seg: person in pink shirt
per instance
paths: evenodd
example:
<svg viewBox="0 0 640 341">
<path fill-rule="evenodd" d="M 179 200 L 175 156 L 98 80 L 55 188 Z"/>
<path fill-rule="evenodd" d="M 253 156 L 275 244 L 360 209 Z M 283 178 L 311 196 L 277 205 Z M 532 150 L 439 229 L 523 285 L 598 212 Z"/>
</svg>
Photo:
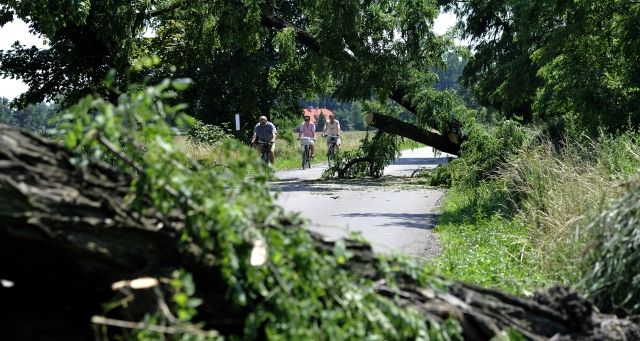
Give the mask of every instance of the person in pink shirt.
<svg viewBox="0 0 640 341">
<path fill-rule="evenodd" d="M 316 138 L 316 128 L 315 124 L 310 122 L 310 116 L 304 116 L 304 123 L 300 126 L 299 131 L 298 139 L 299 141 L 302 137 L 306 137 L 314 139 Z M 314 157 L 314 143 L 310 143 L 310 149 L 311 157 Z"/>
</svg>

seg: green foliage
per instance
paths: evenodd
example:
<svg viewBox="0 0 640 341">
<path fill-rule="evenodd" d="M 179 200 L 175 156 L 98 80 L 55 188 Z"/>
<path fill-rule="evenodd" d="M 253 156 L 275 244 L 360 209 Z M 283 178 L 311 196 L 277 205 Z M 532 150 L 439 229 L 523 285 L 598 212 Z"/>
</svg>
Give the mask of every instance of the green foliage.
<svg viewBox="0 0 640 341">
<path fill-rule="evenodd" d="M 417 175 L 422 178 L 425 178 L 429 186 L 436 186 L 441 187 L 448 188 L 452 186 L 452 174 L 450 168 L 442 165 L 432 169 L 425 169 L 418 172 Z"/>
<path fill-rule="evenodd" d="M 277 133 L 277 139 L 285 141 L 289 144 L 297 144 L 297 135 L 296 130 L 301 123 L 295 118 L 282 117 L 273 120 L 274 125 L 276 125 Z"/>
<path fill-rule="evenodd" d="M 461 77 L 468 59 L 469 52 L 461 49 L 449 51 L 444 55 L 446 67 L 435 70 L 438 76 L 438 81 L 434 86 L 435 89 L 442 91 L 451 90 L 464 101 L 467 106 L 472 107 L 478 107 L 477 103 L 472 99 L 469 92 L 460 82 L 460 77 Z"/>
<path fill-rule="evenodd" d="M 255 152 L 233 141 L 224 141 L 220 148 L 231 153 L 224 168 L 206 168 L 193 162 L 173 147 L 173 128 L 166 123 L 169 119 L 184 127 L 194 122 L 181 112 L 186 106 L 164 104 L 163 99 L 173 99 L 183 82 L 165 80 L 153 86 L 131 86 L 127 94 L 120 95 L 117 105 L 92 96 L 85 98 L 67 112 L 61 128 L 65 133 L 63 140 L 78 155 L 72 162 L 78 167 L 100 160 L 104 154 L 112 155 L 115 166 L 135 174 L 126 203 L 131 210 L 152 211 L 165 219 L 179 209 L 185 216 L 185 228 L 180 230 L 182 247 L 189 247 L 195 256 L 213 261 L 220 272 L 211 276 L 222 278 L 221 288 L 227 290 L 228 312 L 243 311 L 248 313 L 243 334 L 235 337 L 255 339 L 262 330 L 268 339 L 426 339 L 431 336 L 437 339 L 460 338 L 460 328 L 454 320 L 440 326 L 426 323 L 423 315 L 413 309 L 400 306 L 395 301 L 377 294 L 370 280 L 353 274 L 340 266 L 352 256 L 338 245 L 332 252 L 319 252 L 307 231 L 289 225 L 302 223 L 298 218 L 285 216 L 273 203 L 268 184 L 271 168 L 255 157 Z M 192 321 L 201 302 L 197 298 L 188 273 L 179 273 L 172 281 L 174 314 L 182 321 Z M 393 266 L 387 265 L 384 275 L 392 284 L 395 272 L 404 271 L 427 286 L 428 275 L 414 265 L 395 260 Z M 148 322 L 170 326 L 170 320 L 161 318 L 163 311 L 149 314 Z M 146 339 L 150 334 L 143 331 L 138 336 Z"/>
<path fill-rule="evenodd" d="M 604 262 L 603 248 L 612 245 L 604 241 L 599 226 L 588 228 L 590 223 L 597 219 L 612 199 L 625 189 L 619 185 L 640 172 L 640 146 L 637 133 L 630 131 L 617 136 L 604 135 L 596 140 L 566 140 L 560 146 L 545 138 L 532 138 L 536 133 L 525 140 L 531 141 L 505 159 L 489 177 L 476 182 L 473 187 L 457 181 L 447 193 L 437 232 L 444 247 L 443 256 L 436 260 L 437 270 L 458 278 L 489 286 L 496 286 L 516 292 L 528 293 L 535 287 L 557 282 L 572 285 L 580 283 L 584 271 L 600 260 L 600 275 L 611 274 L 598 285 L 611 281 L 619 275 L 609 272 L 615 265 L 622 267 L 627 264 L 621 253 L 607 255 L 609 264 Z M 442 168 L 444 173 L 449 166 L 457 172 L 465 157 L 465 153 L 461 158 Z M 608 299 L 608 289 L 601 286 L 600 299 Z M 591 258 L 584 257 L 595 245 L 600 245 Z M 624 299 L 617 295 L 617 305 Z M 634 272 L 630 267 L 620 271 Z M 626 202 L 635 204 L 635 198 Z M 491 270 L 496 274 L 492 279 Z"/>
<path fill-rule="evenodd" d="M 105 96 L 109 95 L 108 89 L 101 83 L 106 73 L 111 67 L 123 71 L 130 69 L 131 62 L 140 56 L 139 45 L 145 29 L 145 16 L 149 14 L 151 2 L 147 0 L 126 0 L 100 1 L 76 0 L 54 1 L 47 0 L 21 1 L 4 1 L 0 7 L 10 10 L 14 17 L 24 20 L 30 27 L 33 33 L 40 35 L 47 43 L 48 47 L 42 49 L 13 44 L 12 49 L 0 52 L 0 73 L 7 77 L 19 78 L 29 86 L 28 90 L 16 99 L 17 104 L 21 107 L 47 100 L 58 102 L 62 100 L 64 105 L 71 105 L 88 93 L 97 93 Z M 130 75 L 123 72 L 119 81 L 125 81 Z"/>
<path fill-rule="evenodd" d="M 327 93 L 342 101 L 369 100 L 374 93 L 382 99 L 400 86 L 407 93 L 423 94 L 420 102 L 427 103 L 438 93 L 429 90 L 436 79 L 432 66 L 443 63 L 441 56 L 449 42 L 430 29 L 439 12 L 438 4 L 432 1 L 395 1 L 387 0 L 338 2 L 325 0 L 308 2 L 240 1 L 91 1 L 71 0 L 61 3 L 43 0 L 34 2 L 10 1 L 1 6 L 5 15 L 12 13 L 24 20 L 49 43 L 47 48 L 41 49 L 17 46 L 0 54 L 0 72 L 4 75 L 23 79 L 30 88 L 19 100 L 20 105 L 64 96 L 70 104 L 89 93 L 116 98 L 102 82 L 105 73 L 113 67 L 119 71 L 114 85 L 126 92 L 126 84 L 151 79 L 159 80 L 168 71 L 175 77 L 189 77 L 198 85 L 180 94 L 178 101 L 193 103 L 188 112 L 209 125 L 232 122 L 235 114 L 240 114 L 244 132 L 250 131 L 259 114 L 270 117 L 275 113 L 292 117 L 299 116 L 298 99 L 319 93 Z M 127 73 L 131 62 L 141 56 L 157 54 L 164 62 L 153 69 Z M 344 128 L 363 128 L 361 110 L 344 113 Z M 428 122 L 435 111 L 419 113 Z M 143 33 L 152 27 L 153 35 Z M 408 80 L 415 76 L 421 78 L 414 82 Z"/>
<path fill-rule="evenodd" d="M 224 139 L 231 137 L 226 128 L 224 127 L 208 124 L 203 123 L 202 121 L 197 120 L 194 126 L 190 128 L 187 134 L 190 141 L 209 144 L 212 145 Z"/>
<path fill-rule="evenodd" d="M 637 174 L 639 169 L 640 154 L 640 130 L 636 129 L 629 129 L 623 133 L 615 135 L 604 133 L 597 139 L 597 153 L 590 153 L 602 172 L 615 180 L 626 181 L 629 177 Z"/>
<path fill-rule="evenodd" d="M 336 156 L 335 160 L 331 166 L 326 169 L 323 173 L 323 178 L 331 178 L 341 175 L 345 178 L 349 178 L 371 176 L 378 177 L 382 175 L 385 167 L 393 162 L 399 155 L 401 150 L 399 143 L 400 137 L 377 131 L 372 138 L 369 130 L 361 142 L 361 146 L 359 149 L 345 152 L 339 152 Z M 354 160 L 364 158 L 370 161 L 356 163 L 344 172 L 345 166 Z"/>
<path fill-rule="evenodd" d="M 556 122 L 573 132 L 597 136 L 601 128 L 613 132 L 637 126 L 640 121 L 640 67 L 638 63 L 640 40 L 636 27 L 640 21 L 640 4 L 625 0 L 600 1 L 596 0 L 563 1 L 489 0 L 480 2 L 445 1 L 446 5 L 455 9 L 458 15 L 466 19 L 460 23 L 462 37 L 472 41 L 475 52 L 464 70 L 463 80 L 481 104 L 498 110 L 509 118 L 522 118 L 528 122 L 534 119 L 540 122 Z"/>
<path fill-rule="evenodd" d="M 498 288 L 516 294 L 531 294 L 534 289 L 549 283 L 548 279 L 535 270 L 537 259 L 532 249 L 533 245 L 528 237 L 528 229 L 519 221 L 506 219 L 497 214 L 488 216 L 485 209 L 477 209 L 480 205 L 476 196 L 469 191 L 456 189 L 448 195 L 444 204 L 443 213 L 435 230 L 443 247 L 443 252 L 432 265 L 435 271 L 449 277 L 487 287 Z M 485 185 L 476 191 L 488 202 L 495 188 Z"/>
<path fill-rule="evenodd" d="M 435 174 L 440 179 L 444 179 L 445 183 L 450 181 L 451 185 L 466 188 L 472 188 L 476 186 L 482 181 L 495 176 L 498 170 L 510 157 L 529 144 L 533 138 L 533 134 L 516 122 L 508 120 L 493 126 L 486 126 L 471 120 L 465 124 L 465 134 L 467 138 L 461 148 L 462 157 L 442 166 L 443 168 Z M 445 174 L 450 171 L 450 175 Z"/>
<path fill-rule="evenodd" d="M 640 244 L 640 228 L 638 224 L 640 217 L 640 181 L 634 180 L 626 184 L 625 193 L 619 198 L 595 221 L 589 226 L 597 235 L 596 239 L 597 243 L 590 252 L 588 262 L 590 266 L 586 273 L 584 281 L 580 286 L 600 309 L 605 312 L 613 312 L 618 309 L 622 309 L 631 314 L 638 314 L 640 310 L 640 256 L 637 251 Z"/>
<path fill-rule="evenodd" d="M 47 127 L 50 127 L 49 120 L 55 116 L 58 109 L 56 105 L 48 105 L 44 103 L 40 103 L 35 105 L 31 105 L 23 109 L 14 109 L 10 107 L 10 102 L 5 98 L 0 98 L 0 123 L 16 126 L 23 129 L 41 134 L 44 134 Z"/>
</svg>

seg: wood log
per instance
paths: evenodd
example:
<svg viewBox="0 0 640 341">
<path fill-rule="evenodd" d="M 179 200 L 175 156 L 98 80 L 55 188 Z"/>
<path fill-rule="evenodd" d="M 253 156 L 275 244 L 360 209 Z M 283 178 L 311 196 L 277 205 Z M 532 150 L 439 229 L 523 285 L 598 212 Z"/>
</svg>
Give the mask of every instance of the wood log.
<svg viewBox="0 0 640 341">
<path fill-rule="evenodd" d="M 0 125 L 0 228 L 0 278 L 14 283 L 13 287 L 0 286 L 0 339 L 74 340 L 93 338 L 90 326 L 91 317 L 102 312 L 101 304 L 112 298 L 111 284 L 116 281 L 144 276 L 164 277 L 174 269 L 182 268 L 193 274 L 198 296 L 204 300 L 198 319 L 226 335 L 239 335 L 249 310 L 230 311 L 232 304 L 225 294 L 227 290 L 215 262 L 195 248 L 179 247 L 179 232 L 183 227 L 182 216 L 178 213 L 169 219 L 164 219 L 151 212 L 141 215 L 128 211 L 125 198 L 132 177 L 103 164 L 95 164 L 79 167 L 71 164 L 72 152 L 54 143 L 10 127 Z M 378 259 L 368 244 L 347 240 L 346 245 L 353 255 L 343 267 L 356 275 L 373 279 L 378 294 L 394 298 L 402 307 L 412 307 L 423 313 L 425 320 L 440 321 L 452 317 L 460 321 L 464 337 L 471 340 L 487 340 L 506 328 L 512 328 L 529 339 L 538 340 L 546 339 L 565 340 L 639 339 L 640 331 L 637 318 L 601 314 L 586 300 L 568 288 L 554 287 L 538 293 L 532 298 L 515 297 L 501 292 L 440 278 L 447 290 L 421 286 L 408 275 L 398 274 L 396 287 L 385 282 Z M 324 240 L 322 236 L 311 233 L 319 252 L 333 252 L 334 242 Z"/>
<path fill-rule="evenodd" d="M 401 121 L 401 120 L 374 112 L 369 112 L 367 115 L 367 122 L 369 125 L 385 132 L 408 138 L 414 141 L 425 144 L 444 152 L 458 156 L 460 155 L 460 147 L 458 139 L 452 139 L 448 136 L 424 130 L 415 125 Z"/>
</svg>

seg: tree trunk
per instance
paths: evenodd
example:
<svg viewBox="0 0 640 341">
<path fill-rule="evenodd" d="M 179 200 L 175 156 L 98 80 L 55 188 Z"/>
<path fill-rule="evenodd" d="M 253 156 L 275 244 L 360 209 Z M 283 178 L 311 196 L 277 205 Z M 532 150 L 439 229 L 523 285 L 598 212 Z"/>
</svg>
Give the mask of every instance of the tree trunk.
<svg viewBox="0 0 640 341">
<path fill-rule="evenodd" d="M 165 276 L 175 269 L 185 269 L 193 274 L 198 296 L 204 300 L 198 317 L 205 323 L 226 335 L 241 333 L 244 319 L 250 311 L 229 311 L 232 304 L 226 295 L 227 289 L 215 262 L 195 246 L 179 247 L 179 232 L 184 226 L 183 218 L 178 212 L 166 220 L 151 212 L 141 215 L 127 211 L 125 198 L 132 177 L 102 164 L 91 164 L 84 167 L 75 166 L 70 161 L 72 154 L 61 146 L 24 132 L 0 125 L 0 228 L 0 278 L 15 283 L 13 287 L 5 288 L 7 282 L 0 286 L 0 339 L 70 340 L 92 338 L 90 318 L 103 312 L 101 304 L 113 298 L 111 284 L 116 281 L 144 276 Z M 463 334 L 469 340 L 487 340 L 509 327 L 532 339 L 602 339 L 640 339 L 640 329 L 633 318 L 619 318 L 598 313 L 589 302 L 566 288 L 554 287 L 531 298 L 521 298 L 491 290 L 442 279 L 446 290 L 420 286 L 407 275 L 399 275 L 397 288 L 386 283 L 380 269 L 378 259 L 366 243 L 347 240 L 346 244 L 353 255 L 345 266 L 355 275 L 368 277 L 375 281 L 374 289 L 381 295 L 392 297 L 403 307 L 412 307 L 422 312 L 426 321 L 440 321 L 452 317 L 460 321 Z M 332 252 L 335 243 L 325 241 L 318 234 L 312 234 L 319 252 Z M 142 310 L 132 316 L 139 319 L 146 310 Z"/>
<path fill-rule="evenodd" d="M 407 123 L 392 117 L 387 116 L 374 112 L 369 112 L 367 116 L 367 124 L 385 132 L 401 136 L 430 146 L 444 152 L 459 156 L 460 152 L 459 137 L 454 133 L 443 135 L 421 129 L 415 125 Z"/>
</svg>

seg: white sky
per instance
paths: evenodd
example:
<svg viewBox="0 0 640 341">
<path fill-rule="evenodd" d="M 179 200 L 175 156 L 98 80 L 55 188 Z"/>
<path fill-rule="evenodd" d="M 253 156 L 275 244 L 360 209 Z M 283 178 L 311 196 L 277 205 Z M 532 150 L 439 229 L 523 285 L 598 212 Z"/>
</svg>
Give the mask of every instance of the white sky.
<svg viewBox="0 0 640 341">
<path fill-rule="evenodd" d="M 445 34 L 448 29 L 455 25 L 456 21 L 455 14 L 448 12 L 441 12 L 435 21 L 433 31 L 438 34 L 441 35 Z"/>
<path fill-rule="evenodd" d="M 29 46 L 35 45 L 38 47 L 43 47 L 44 43 L 42 39 L 29 33 L 27 24 L 21 20 L 16 18 L 13 22 L 8 23 L 4 26 L 0 28 L 0 50 L 9 50 L 15 41 L 20 41 L 21 44 Z M 0 78 L 0 97 L 4 97 L 9 99 L 13 99 L 28 89 L 27 87 L 21 80 L 7 79 Z M 454 25 L 456 19 L 454 15 L 450 13 L 441 13 L 434 23 L 434 31 L 438 34 L 444 34 L 450 27 Z"/>
<path fill-rule="evenodd" d="M 21 20 L 16 18 L 15 20 L 0 28 L 0 50 L 9 50 L 15 41 L 20 41 L 20 43 L 29 47 L 33 45 L 40 47 L 44 46 L 43 40 L 29 33 L 29 29 L 27 24 Z M 0 78 L 0 97 L 5 97 L 9 99 L 13 99 L 28 89 L 27 87 L 22 81 L 13 79 Z"/>
</svg>

